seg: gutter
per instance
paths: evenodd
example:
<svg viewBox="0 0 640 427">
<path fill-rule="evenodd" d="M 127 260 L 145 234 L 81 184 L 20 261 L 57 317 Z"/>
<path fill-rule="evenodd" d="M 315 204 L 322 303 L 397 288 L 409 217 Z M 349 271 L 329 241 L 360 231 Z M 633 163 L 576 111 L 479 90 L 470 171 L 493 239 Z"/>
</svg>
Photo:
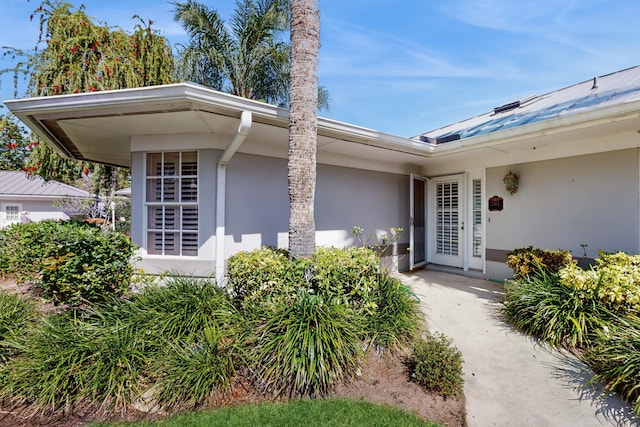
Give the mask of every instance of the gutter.
<svg viewBox="0 0 640 427">
<path fill-rule="evenodd" d="M 215 276 L 217 282 L 222 285 L 225 281 L 224 275 L 225 269 L 225 224 L 226 178 L 226 169 L 229 162 L 242 144 L 248 135 L 252 125 L 252 112 L 244 110 L 241 114 L 239 127 L 227 146 L 219 160 L 217 165 L 216 194 L 216 235 Z"/>
</svg>

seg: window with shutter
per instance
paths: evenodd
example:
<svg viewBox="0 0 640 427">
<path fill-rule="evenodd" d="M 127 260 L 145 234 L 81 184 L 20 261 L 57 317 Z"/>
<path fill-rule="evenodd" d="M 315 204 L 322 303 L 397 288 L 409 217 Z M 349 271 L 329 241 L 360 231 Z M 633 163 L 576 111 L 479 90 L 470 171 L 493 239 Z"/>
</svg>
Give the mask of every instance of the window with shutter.
<svg viewBox="0 0 640 427">
<path fill-rule="evenodd" d="M 147 154 L 145 202 L 147 211 L 147 250 L 148 254 L 168 255 L 198 256 L 198 159 L 197 152 L 192 152 L 173 152 L 151 153 Z"/>
</svg>

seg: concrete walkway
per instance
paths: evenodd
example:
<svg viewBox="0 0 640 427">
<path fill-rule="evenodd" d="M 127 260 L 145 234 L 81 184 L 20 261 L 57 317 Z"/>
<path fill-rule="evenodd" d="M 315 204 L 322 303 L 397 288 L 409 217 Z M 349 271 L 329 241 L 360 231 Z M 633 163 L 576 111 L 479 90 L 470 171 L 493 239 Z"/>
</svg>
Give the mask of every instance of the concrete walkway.
<svg viewBox="0 0 640 427">
<path fill-rule="evenodd" d="M 454 344 L 463 354 L 468 427 L 506 426 L 510 427 L 531 426 L 587 427 L 592 426 L 639 426 L 638 420 L 632 420 L 630 407 L 616 396 L 603 397 L 591 387 L 582 387 L 591 375 L 589 370 L 577 359 L 566 352 L 552 351 L 510 328 L 500 317 L 503 284 L 440 272 L 423 270 L 402 275 L 402 282 L 410 285 L 421 300 L 421 307 L 425 313 L 430 331 L 443 333 L 452 339 Z"/>
</svg>

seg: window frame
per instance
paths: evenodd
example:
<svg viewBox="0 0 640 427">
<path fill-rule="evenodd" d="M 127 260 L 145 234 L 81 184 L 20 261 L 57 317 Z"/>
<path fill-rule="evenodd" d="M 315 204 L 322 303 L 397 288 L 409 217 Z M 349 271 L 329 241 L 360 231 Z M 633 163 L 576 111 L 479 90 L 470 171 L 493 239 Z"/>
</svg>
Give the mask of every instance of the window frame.
<svg viewBox="0 0 640 427">
<path fill-rule="evenodd" d="M 20 215 L 23 210 L 22 203 L 17 203 L 7 202 L 2 204 L 2 226 L 5 227 L 17 223 L 21 222 L 21 218 Z M 17 214 L 15 219 L 9 219 L 7 213 L 7 208 L 12 207 L 17 208 L 16 212 Z"/>
<path fill-rule="evenodd" d="M 144 189 L 143 193 L 144 225 L 144 247 L 148 255 L 155 256 L 161 256 L 198 257 L 199 253 L 200 222 L 199 218 L 200 176 L 200 154 L 198 150 L 145 151 L 144 162 Z M 167 165 L 171 159 L 176 160 L 177 155 L 177 162 L 173 166 L 173 170 L 167 170 Z M 154 174 L 150 168 L 160 166 L 160 170 Z M 185 185 L 190 185 L 189 193 L 185 197 Z M 194 156 L 194 160 L 185 159 L 186 155 Z M 159 164 L 152 156 L 159 156 Z M 171 196 L 167 197 L 167 190 L 172 191 Z M 157 220 L 161 225 L 152 224 Z M 187 163 L 195 163 L 188 167 Z"/>
</svg>

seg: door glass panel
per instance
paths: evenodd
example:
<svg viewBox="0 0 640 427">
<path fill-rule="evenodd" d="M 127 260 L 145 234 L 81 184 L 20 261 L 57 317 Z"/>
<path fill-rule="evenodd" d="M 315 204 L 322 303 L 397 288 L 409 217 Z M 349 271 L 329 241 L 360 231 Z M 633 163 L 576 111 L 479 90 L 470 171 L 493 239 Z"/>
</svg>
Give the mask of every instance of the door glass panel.
<svg viewBox="0 0 640 427">
<path fill-rule="evenodd" d="M 473 247 L 472 256 L 478 258 L 482 257 L 482 204 L 481 183 L 481 179 L 474 179 L 472 183 L 473 213 L 472 211 L 473 221 L 472 228 L 473 237 L 472 235 Z"/>
<path fill-rule="evenodd" d="M 459 249 L 458 205 L 459 203 L 458 197 L 459 185 L 459 181 L 446 181 L 436 183 L 436 254 L 457 256 Z"/>
</svg>

